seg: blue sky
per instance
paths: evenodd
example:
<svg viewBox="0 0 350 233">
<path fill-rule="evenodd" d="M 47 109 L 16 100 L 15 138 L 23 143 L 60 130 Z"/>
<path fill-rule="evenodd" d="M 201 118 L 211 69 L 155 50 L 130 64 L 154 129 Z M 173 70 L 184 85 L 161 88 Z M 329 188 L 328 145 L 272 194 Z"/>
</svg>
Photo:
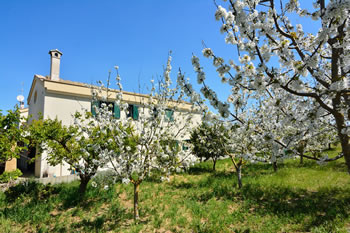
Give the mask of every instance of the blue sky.
<svg viewBox="0 0 350 233">
<path fill-rule="evenodd" d="M 196 78 L 191 63 L 191 57 L 192 53 L 200 55 L 202 48 L 202 40 L 217 52 L 228 56 L 234 53 L 234 48 L 224 44 L 224 36 L 219 33 L 220 23 L 214 20 L 215 6 L 212 0 L 186 0 L 118 1 L 107 0 L 101 1 L 83 0 L 38 0 L 34 1 L 18 0 L 1 1 L 0 6 L 0 79 L 2 84 L 0 88 L 0 109 L 5 110 L 12 109 L 17 102 L 15 97 L 20 94 L 23 86 L 23 95 L 27 98 L 34 74 L 48 75 L 50 71 L 50 58 L 48 51 L 56 48 L 63 52 L 61 63 L 61 78 L 69 80 L 88 83 L 94 83 L 98 80 L 106 80 L 109 70 L 113 70 L 114 64 L 119 66 L 124 90 L 139 92 L 138 83 L 142 86 L 161 74 L 166 61 L 169 50 L 173 50 L 173 71 L 172 76 L 174 80 L 179 67 L 195 82 Z M 216 82 L 221 80 L 212 72 Z M 143 93 L 148 91 L 143 87 Z"/>
<path fill-rule="evenodd" d="M 147 89 L 143 86 L 148 85 L 150 80 L 162 74 L 167 58 L 169 50 L 173 51 L 173 68 L 172 77 L 175 82 L 178 67 L 196 84 L 196 77 L 191 64 L 191 57 L 192 53 L 199 56 L 207 74 L 207 83 L 213 86 L 222 100 L 227 98 L 229 87 L 222 85 L 210 60 L 206 60 L 200 55 L 203 48 L 202 41 L 218 55 L 227 60 L 238 56 L 234 46 L 226 45 L 224 41 L 224 35 L 219 33 L 220 23 L 213 18 L 216 8 L 213 0 L 137 0 L 133 1 L 107 0 L 100 1 L 92 0 L 31 0 L 12 0 L 10 1 L 0 1 L 0 76 L 1 83 L 0 90 L 0 110 L 11 110 L 17 102 L 16 98 L 23 87 L 23 95 L 27 98 L 34 74 L 49 75 L 50 69 L 50 57 L 47 51 L 58 48 L 63 54 L 61 61 L 61 78 L 69 80 L 87 83 L 94 83 L 98 80 L 106 80 L 109 72 L 115 65 L 119 66 L 124 90 L 139 92 L 139 82 L 143 93 L 147 93 Z M 304 29 L 315 28 L 313 24 L 304 24 Z M 303 2 L 310 10 L 312 1 Z"/>
</svg>

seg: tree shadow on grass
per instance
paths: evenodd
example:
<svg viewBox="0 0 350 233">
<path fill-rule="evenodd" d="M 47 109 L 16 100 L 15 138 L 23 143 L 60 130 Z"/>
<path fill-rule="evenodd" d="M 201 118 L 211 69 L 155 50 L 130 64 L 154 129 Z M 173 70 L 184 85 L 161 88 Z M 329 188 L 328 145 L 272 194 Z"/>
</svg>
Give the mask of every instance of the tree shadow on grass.
<svg viewBox="0 0 350 233">
<path fill-rule="evenodd" d="M 250 205 L 256 208 L 255 212 L 261 215 L 266 215 L 271 214 L 300 219 L 302 219 L 303 230 L 310 230 L 312 227 L 319 226 L 325 223 L 332 225 L 332 222 L 336 222 L 340 219 L 345 219 L 349 217 L 350 211 L 350 189 L 334 188 L 324 188 L 320 189 L 316 192 L 311 192 L 304 189 L 295 189 L 284 187 L 263 187 L 259 185 L 246 185 L 242 190 L 241 195 L 244 200 L 249 200 Z"/>
<path fill-rule="evenodd" d="M 235 182 L 232 182 L 230 186 L 227 182 L 221 185 L 214 185 L 212 190 L 198 194 L 199 195 L 191 196 L 201 202 L 205 202 L 214 197 L 218 199 L 225 199 L 235 201 L 240 201 L 248 210 L 253 208 L 254 213 L 262 216 L 273 215 L 283 218 L 288 218 L 293 220 L 297 224 L 301 224 L 302 231 L 310 231 L 313 227 L 322 226 L 331 231 L 335 231 L 335 225 L 340 224 L 342 220 L 347 219 L 350 215 L 350 188 L 322 188 L 314 192 L 309 191 L 305 189 L 299 189 L 287 187 L 265 186 L 257 184 L 245 184 L 241 190 L 234 188 Z"/>
<path fill-rule="evenodd" d="M 105 210 L 97 208 L 96 216 L 89 219 L 84 218 L 78 222 L 73 223 L 72 227 L 78 229 L 83 228 L 85 232 L 91 232 L 98 231 L 102 228 L 111 230 L 120 225 L 121 219 L 125 214 L 125 210 L 119 206 L 119 202 L 110 198 L 115 194 L 113 190 L 100 192 L 100 191 L 89 186 L 84 197 L 79 194 L 78 184 L 46 185 L 32 183 L 12 188 L 12 190 L 6 193 L 2 205 L 1 211 L 4 217 L 13 221 L 40 227 L 54 227 L 53 231 L 60 232 L 65 232 L 67 225 L 60 226 L 56 216 L 60 215 L 69 209 L 74 207 L 74 210 L 68 214 L 72 217 L 81 211 L 86 212 L 91 212 L 93 207 L 102 203 L 109 203 L 109 207 Z"/>
<path fill-rule="evenodd" d="M 205 173 L 210 173 L 214 172 L 212 168 L 212 162 L 210 161 L 205 162 L 199 163 L 193 166 L 188 169 L 188 173 L 192 175 L 199 175 Z"/>
<path fill-rule="evenodd" d="M 103 214 L 94 218 L 88 219 L 82 219 L 81 221 L 71 224 L 70 227 L 72 229 L 81 230 L 84 232 L 107 232 L 113 230 L 118 227 L 122 225 L 122 217 L 125 213 L 125 211 L 120 209 L 119 211 L 116 211 L 116 214 L 112 215 Z"/>
<path fill-rule="evenodd" d="M 350 217 L 350 188 L 346 187 L 319 188 L 317 191 L 309 191 L 306 189 L 283 186 L 277 186 L 266 184 L 262 185 L 258 183 L 243 183 L 243 189 L 237 189 L 237 182 L 235 173 L 221 172 L 216 172 L 207 177 L 196 182 L 190 181 L 173 184 L 174 188 L 179 189 L 186 189 L 186 198 L 205 203 L 212 198 L 228 200 L 241 203 L 245 208 L 238 211 L 246 211 L 250 214 L 265 216 L 274 216 L 287 219 L 295 224 L 299 225 L 302 231 L 309 231 L 316 227 L 321 226 L 327 231 L 335 232 L 338 226 L 344 224 L 344 220 Z M 248 176 L 260 176 L 256 172 Z M 252 209 L 253 213 L 248 212 Z"/>
<path fill-rule="evenodd" d="M 65 188 L 59 193 L 59 198 L 62 202 L 61 209 L 67 209 L 80 205 L 81 202 L 83 201 L 84 197 L 79 193 L 78 188 L 77 186 L 69 186 Z"/>
<path fill-rule="evenodd" d="M 54 186 L 50 184 L 44 185 L 40 183 L 33 181 L 29 181 L 27 182 L 23 182 L 11 187 L 7 190 L 4 192 L 5 196 L 5 200 L 7 203 L 11 203 L 15 202 L 18 198 L 25 196 L 29 196 L 37 200 L 43 200 L 47 198 L 52 195 L 58 194 L 61 191 L 62 187 L 60 186 Z"/>
<path fill-rule="evenodd" d="M 317 161 L 309 159 L 304 159 L 304 161 L 301 165 L 298 158 L 294 160 L 287 160 L 287 161 L 283 163 L 279 163 L 278 166 L 280 168 L 306 168 L 317 171 L 323 171 L 321 170 L 340 172 L 347 172 L 347 167 L 344 161 L 332 161 L 322 165 L 317 164 Z"/>
</svg>

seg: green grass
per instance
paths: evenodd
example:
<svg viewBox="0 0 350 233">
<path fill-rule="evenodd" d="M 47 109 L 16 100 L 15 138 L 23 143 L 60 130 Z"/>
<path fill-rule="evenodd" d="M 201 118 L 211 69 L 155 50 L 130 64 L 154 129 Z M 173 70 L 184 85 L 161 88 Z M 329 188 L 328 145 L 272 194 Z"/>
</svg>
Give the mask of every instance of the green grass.
<svg viewBox="0 0 350 233">
<path fill-rule="evenodd" d="M 141 184 L 140 191 L 140 221 L 137 225 L 133 221 L 133 187 L 129 185 L 117 184 L 108 190 L 89 186 L 85 197 L 81 198 L 78 194 L 78 182 L 51 186 L 45 186 L 32 183 L 26 186 L 18 186 L 9 193 L 0 193 L 0 228 L 2 232 L 167 232 L 321 232 L 348 232 L 350 228 L 350 177 L 346 172 L 346 168 L 343 161 L 338 161 L 322 166 L 307 160 L 301 166 L 298 160 L 281 163 L 277 172 L 273 172 L 272 166 L 267 164 L 250 164 L 245 166 L 243 170 L 243 188 L 239 191 L 230 160 L 218 161 L 216 172 L 211 172 L 211 162 L 199 164 L 194 167 L 187 173 L 172 176 L 170 182 L 161 183 L 150 180 Z"/>
</svg>

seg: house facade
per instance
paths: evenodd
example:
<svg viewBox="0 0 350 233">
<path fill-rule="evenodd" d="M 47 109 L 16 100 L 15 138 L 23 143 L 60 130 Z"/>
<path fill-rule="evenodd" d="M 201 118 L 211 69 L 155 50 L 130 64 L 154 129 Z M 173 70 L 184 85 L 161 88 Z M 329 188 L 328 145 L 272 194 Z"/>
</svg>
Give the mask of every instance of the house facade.
<svg viewBox="0 0 350 233">
<path fill-rule="evenodd" d="M 94 105 L 99 107 L 103 101 L 93 101 L 91 87 L 86 84 L 72 81 L 64 80 L 60 78 L 60 62 L 62 54 L 59 50 L 51 50 L 49 53 L 51 57 L 51 70 L 49 76 L 35 75 L 34 76 L 27 101 L 28 105 L 28 113 L 31 118 L 28 123 L 34 119 L 38 119 L 41 115 L 45 119 L 59 119 L 65 125 L 71 125 L 74 121 L 73 115 L 77 112 L 90 111 L 94 114 Z M 45 150 L 35 161 L 33 170 L 36 177 L 54 177 L 70 175 L 71 173 L 69 165 L 64 163 L 60 164 L 56 166 L 52 166 L 47 163 L 47 158 L 48 154 Z M 129 113 L 121 112 L 118 106 L 113 106 L 113 112 L 117 118 L 130 117 L 137 122 L 140 111 L 148 111 L 140 106 L 149 96 L 147 95 L 123 91 L 123 100 L 129 104 Z M 191 107 L 189 103 L 183 102 L 181 103 L 175 103 L 165 112 L 170 121 L 179 111 L 190 111 Z M 101 93 L 106 96 L 109 102 L 113 103 L 116 95 L 119 91 L 112 90 L 107 93 Z M 193 127 L 201 123 L 201 116 L 198 112 L 193 114 Z M 31 158 L 37 153 L 32 150 Z M 180 124 L 188 124 L 188 122 L 183 122 Z M 179 138 L 179 140 L 184 140 L 187 138 Z"/>
</svg>

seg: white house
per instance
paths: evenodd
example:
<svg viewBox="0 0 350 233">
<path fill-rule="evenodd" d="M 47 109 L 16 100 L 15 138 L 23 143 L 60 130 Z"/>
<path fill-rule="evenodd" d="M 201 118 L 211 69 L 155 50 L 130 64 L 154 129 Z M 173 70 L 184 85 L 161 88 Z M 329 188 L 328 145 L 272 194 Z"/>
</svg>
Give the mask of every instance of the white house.
<svg viewBox="0 0 350 233">
<path fill-rule="evenodd" d="M 100 104 L 92 101 L 92 94 L 91 89 L 87 84 L 60 79 L 60 62 L 62 54 L 58 49 L 49 51 L 51 58 L 51 70 L 49 76 L 35 75 L 34 76 L 27 101 L 29 110 L 28 113 L 33 119 L 37 119 L 41 114 L 46 119 L 50 118 L 53 119 L 57 117 L 65 125 L 69 125 L 73 123 L 73 119 L 72 115 L 77 111 L 84 111 L 85 108 L 94 112 L 93 104 Z M 63 176 L 71 174 L 68 163 L 55 166 L 50 166 L 46 159 L 48 153 L 44 152 L 36 159 L 34 167 L 31 168 L 36 177 L 48 177 Z M 142 99 L 149 97 L 147 95 L 123 91 L 123 100 L 129 104 L 131 117 L 136 121 L 138 117 L 138 104 L 142 103 Z M 175 105 L 173 109 L 176 111 L 189 111 L 191 104 L 184 102 Z M 124 112 L 120 113 L 118 106 L 114 106 L 114 112 L 117 117 L 126 117 Z M 195 113 L 194 118 L 195 125 L 200 124 L 201 118 L 200 113 Z M 114 101 L 114 97 L 118 90 L 112 90 L 109 94 L 111 101 Z M 29 157 L 35 156 L 35 150 L 31 150 Z M 173 110 L 169 110 L 169 116 L 174 114 Z M 183 122 L 185 125 L 187 122 Z"/>
</svg>

